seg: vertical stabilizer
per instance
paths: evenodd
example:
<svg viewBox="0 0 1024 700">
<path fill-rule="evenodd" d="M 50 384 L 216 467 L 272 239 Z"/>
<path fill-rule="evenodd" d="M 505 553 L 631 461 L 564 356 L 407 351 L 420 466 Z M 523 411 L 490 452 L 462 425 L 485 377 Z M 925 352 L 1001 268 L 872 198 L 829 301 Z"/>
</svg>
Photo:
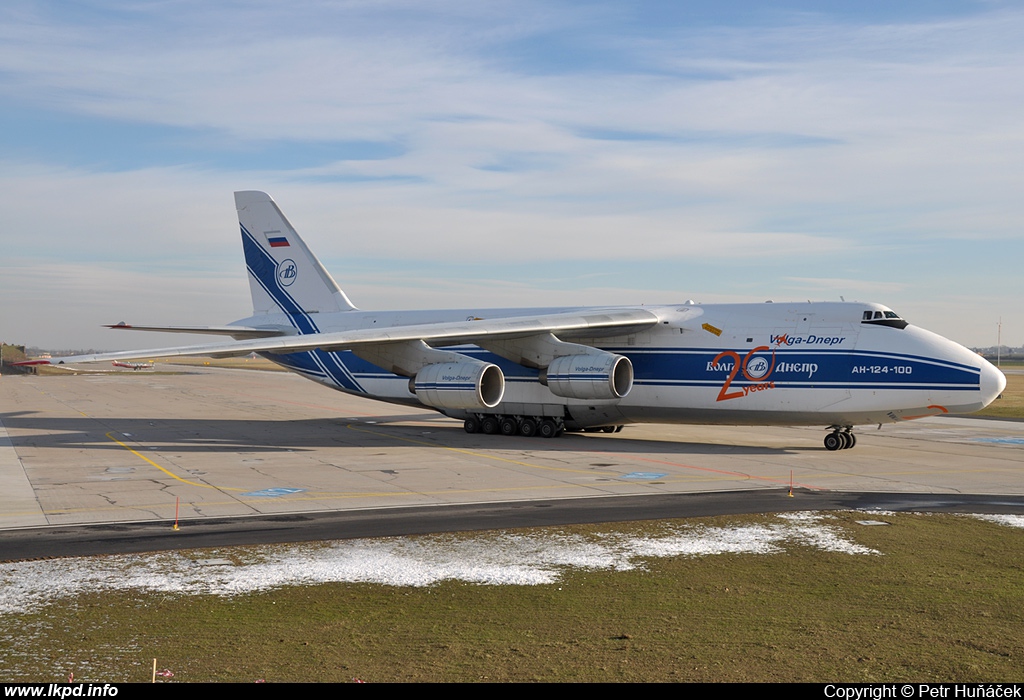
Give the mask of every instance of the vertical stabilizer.
<svg viewBox="0 0 1024 700">
<path fill-rule="evenodd" d="M 301 315 L 353 310 L 354 306 L 320 262 L 310 251 L 272 199 L 266 193 L 255 191 L 234 192 L 255 315 L 283 313 Z"/>
</svg>

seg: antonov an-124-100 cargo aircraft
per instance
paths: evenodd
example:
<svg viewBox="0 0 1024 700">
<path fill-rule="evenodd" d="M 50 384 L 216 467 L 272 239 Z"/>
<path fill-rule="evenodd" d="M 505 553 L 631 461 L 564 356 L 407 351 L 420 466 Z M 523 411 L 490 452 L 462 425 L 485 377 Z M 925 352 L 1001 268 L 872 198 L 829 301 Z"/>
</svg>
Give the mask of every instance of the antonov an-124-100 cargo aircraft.
<svg viewBox="0 0 1024 700">
<path fill-rule="evenodd" d="M 254 352 L 308 378 L 344 392 L 395 403 L 427 407 L 464 422 L 466 432 L 551 437 L 567 430 L 620 430 L 624 424 L 648 422 L 753 425 L 819 425 L 831 427 L 823 441 L 829 451 L 854 446 L 853 426 L 980 410 L 994 400 L 1006 386 L 1003 374 L 979 355 L 950 340 L 907 323 L 891 309 L 877 303 L 808 303 L 698 304 L 691 301 L 665 306 L 372 312 L 358 310 L 295 231 L 271 197 L 260 191 L 235 192 L 254 315 L 221 327 L 161 327 L 118 324 L 115 328 L 224 335 L 232 341 L 153 350 L 105 353 L 33 361 L 46 364 L 183 356 L 239 356 Z"/>
</svg>

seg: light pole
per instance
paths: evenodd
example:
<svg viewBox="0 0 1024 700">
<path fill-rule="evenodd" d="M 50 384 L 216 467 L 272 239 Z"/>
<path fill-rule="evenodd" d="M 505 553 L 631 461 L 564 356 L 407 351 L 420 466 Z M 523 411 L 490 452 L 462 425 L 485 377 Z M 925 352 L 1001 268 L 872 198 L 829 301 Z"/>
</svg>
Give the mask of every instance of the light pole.
<svg viewBox="0 0 1024 700">
<path fill-rule="evenodd" d="M 996 366 L 1000 368 L 1001 350 L 1001 318 L 1000 316 L 997 326 L 997 361 Z"/>
</svg>

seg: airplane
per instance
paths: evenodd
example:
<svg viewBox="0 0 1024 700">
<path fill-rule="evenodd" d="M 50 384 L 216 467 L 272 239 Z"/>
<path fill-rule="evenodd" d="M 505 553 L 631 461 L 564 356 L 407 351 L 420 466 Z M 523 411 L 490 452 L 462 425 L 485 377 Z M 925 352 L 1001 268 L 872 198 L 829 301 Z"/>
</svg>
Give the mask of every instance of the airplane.
<svg viewBox="0 0 1024 700">
<path fill-rule="evenodd" d="M 211 344 L 33 360 L 18 364 L 51 364 L 177 356 L 240 357 L 254 352 L 309 379 L 347 393 L 388 402 L 429 408 L 462 422 L 467 433 L 554 437 L 566 431 L 619 431 L 626 424 L 647 422 L 746 425 L 826 425 L 824 447 L 830 452 L 855 446 L 854 426 L 897 422 L 930 416 L 974 412 L 990 404 L 1005 389 L 1006 377 L 985 359 L 957 343 L 913 325 L 881 303 L 811 302 L 740 304 L 700 304 L 693 301 L 656 306 L 477 309 L 438 311 L 363 311 L 356 308 L 267 194 L 253 190 L 234 193 L 254 314 L 224 326 L 132 326 L 122 322 L 110 328 L 219 335 L 232 338 Z"/>
<path fill-rule="evenodd" d="M 147 369 L 153 369 L 153 364 L 145 362 L 140 363 L 121 361 L 113 361 L 111 366 L 126 368 L 134 370 Z"/>
</svg>

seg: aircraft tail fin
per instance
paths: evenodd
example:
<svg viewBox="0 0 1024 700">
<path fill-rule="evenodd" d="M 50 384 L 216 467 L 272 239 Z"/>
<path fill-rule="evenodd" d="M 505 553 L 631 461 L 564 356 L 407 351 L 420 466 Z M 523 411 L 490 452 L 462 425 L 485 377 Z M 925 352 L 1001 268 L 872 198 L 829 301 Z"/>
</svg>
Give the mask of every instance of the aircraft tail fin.
<svg viewBox="0 0 1024 700">
<path fill-rule="evenodd" d="M 329 273 L 312 253 L 269 195 L 256 191 L 234 192 L 255 315 L 283 313 L 306 316 L 310 314 L 354 310 L 354 306 Z"/>
</svg>

